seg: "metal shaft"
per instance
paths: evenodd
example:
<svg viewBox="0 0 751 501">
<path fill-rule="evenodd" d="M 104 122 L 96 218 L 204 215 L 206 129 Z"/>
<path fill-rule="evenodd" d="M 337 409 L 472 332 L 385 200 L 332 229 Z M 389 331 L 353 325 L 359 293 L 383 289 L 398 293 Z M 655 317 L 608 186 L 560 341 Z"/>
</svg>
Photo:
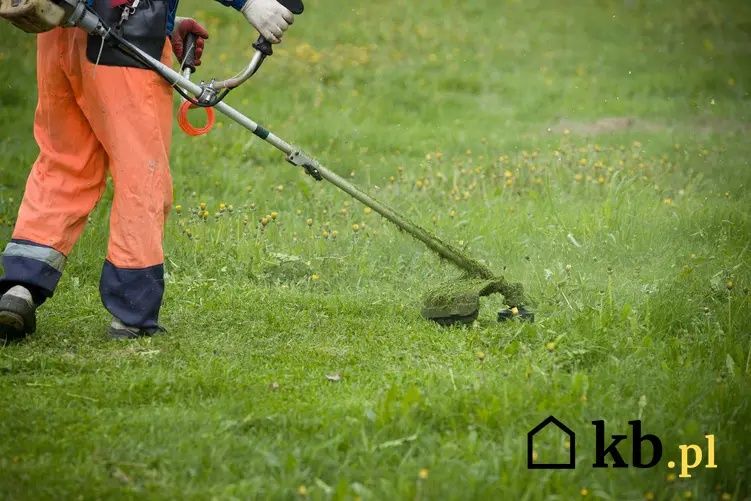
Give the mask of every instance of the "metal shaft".
<svg viewBox="0 0 751 501">
<path fill-rule="evenodd" d="M 316 167 L 322 177 L 365 205 L 369 207 L 394 224 L 399 228 L 422 242 L 431 250 L 454 264 L 471 275 L 480 278 L 490 279 L 494 277 L 493 273 L 488 267 L 466 255 L 457 249 L 439 239 L 435 236 L 398 213 L 390 207 L 367 194 L 340 176 L 324 167 L 317 165 Z"/>
<path fill-rule="evenodd" d="M 434 235 L 404 217 L 385 204 L 367 194 L 345 179 L 321 165 L 315 160 L 310 159 L 315 170 L 320 176 L 372 209 L 404 231 L 422 242 L 431 250 L 452 263 L 472 276 L 480 278 L 491 279 L 495 276 L 487 266 L 471 258 L 459 250 L 439 239 Z M 299 149 L 288 143 L 224 102 L 220 102 L 214 107 L 228 117 L 284 153 L 289 157 L 295 153 L 299 153 Z M 201 94 L 202 88 L 169 67 L 140 50 L 134 47 L 144 58 L 148 58 L 149 62 L 158 68 L 162 75 L 169 80 L 172 85 L 177 85 L 197 96 Z"/>
</svg>

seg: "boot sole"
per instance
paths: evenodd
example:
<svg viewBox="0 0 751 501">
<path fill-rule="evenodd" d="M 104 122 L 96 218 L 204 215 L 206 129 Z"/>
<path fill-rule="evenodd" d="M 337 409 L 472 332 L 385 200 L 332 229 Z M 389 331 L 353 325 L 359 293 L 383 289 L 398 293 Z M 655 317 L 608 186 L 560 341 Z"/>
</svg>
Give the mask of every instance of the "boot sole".
<svg viewBox="0 0 751 501">
<path fill-rule="evenodd" d="M 11 341 L 21 339 L 25 337 L 25 324 L 23 319 L 20 314 L 8 311 L 0 311 L 0 337 L 6 341 Z"/>
<path fill-rule="evenodd" d="M 130 340 L 163 335 L 166 331 L 163 329 L 156 329 L 152 331 L 142 330 L 135 332 L 125 329 L 118 329 L 110 327 L 107 330 L 107 335 L 110 339 L 121 340 Z"/>
<path fill-rule="evenodd" d="M 4 331 L 19 331 L 15 333 L 16 337 L 24 337 L 25 335 L 33 333 L 36 329 L 36 318 L 35 313 L 36 307 L 30 304 L 25 300 L 21 298 L 5 294 L 0 299 L 0 328 Z"/>
<path fill-rule="evenodd" d="M 142 336 L 136 334 L 126 330 L 116 329 L 109 328 L 107 332 L 109 338 L 117 340 L 126 340 L 137 339 Z"/>
</svg>

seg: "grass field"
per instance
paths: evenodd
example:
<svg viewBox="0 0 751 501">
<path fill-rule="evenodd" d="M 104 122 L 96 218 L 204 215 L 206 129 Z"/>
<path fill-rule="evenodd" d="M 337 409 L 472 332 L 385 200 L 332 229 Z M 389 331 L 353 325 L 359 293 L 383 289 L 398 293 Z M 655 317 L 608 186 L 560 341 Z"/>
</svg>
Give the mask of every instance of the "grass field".
<svg viewBox="0 0 751 501">
<path fill-rule="evenodd" d="M 23 343 L 0 348 L 0 497 L 5 499 L 124 498 L 250 499 L 751 499 L 751 162 L 751 3 L 740 1 L 426 1 L 384 0 L 377 2 L 313 1 L 261 72 L 227 101 L 383 200 L 525 286 L 535 305 L 536 324 L 496 323 L 502 297 L 485 298 L 479 320 L 469 328 L 444 329 L 420 319 L 420 298 L 432 283 L 459 273 L 330 185 L 315 182 L 236 124 L 222 118 L 210 135 L 192 140 L 175 129 L 172 159 L 176 205 L 166 235 L 167 295 L 161 319 L 169 335 L 130 343 L 111 342 L 103 335 L 109 319 L 98 298 L 98 277 L 106 247 L 109 189 L 70 259 L 56 296 L 39 310 L 39 332 Z M 36 154 L 31 127 L 35 102 L 34 38 L 0 26 L 0 242 L 9 239 L 26 176 Z M 224 76 L 245 64 L 253 36 L 239 14 L 207 0 L 185 0 L 180 12 L 206 21 L 211 33 L 200 76 Z M 628 432 L 627 420 L 642 419 L 643 432 L 659 435 L 666 452 L 656 468 L 593 469 L 595 441 L 591 420 L 606 419 L 608 435 Z M 576 470 L 528 470 L 526 432 L 551 413 L 577 431 Z M 704 434 L 715 434 L 717 469 L 695 468 L 687 480 L 665 464 L 678 458 L 678 444 L 705 444 Z M 631 439 L 618 446 L 630 464 Z M 565 445 L 559 441 L 540 448 L 540 455 Z"/>
</svg>

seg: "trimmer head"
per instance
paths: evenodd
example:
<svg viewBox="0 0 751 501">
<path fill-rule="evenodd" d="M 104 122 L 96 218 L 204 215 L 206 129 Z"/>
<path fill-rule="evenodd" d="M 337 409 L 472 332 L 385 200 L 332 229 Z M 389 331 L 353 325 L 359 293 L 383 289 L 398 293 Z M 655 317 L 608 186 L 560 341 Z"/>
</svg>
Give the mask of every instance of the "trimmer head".
<svg viewBox="0 0 751 501">
<path fill-rule="evenodd" d="M 434 321 L 440 325 L 444 326 L 448 326 L 456 324 L 471 324 L 478 318 L 480 304 L 478 292 L 467 291 L 459 294 L 453 297 L 449 297 L 444 301 L 431 301 L 427 300 L 421 311 L 424 318 Z"/>
<path fill-rule="evenodd" d="M 512 305 L 516 304 L 521 305 L 523 301 L 522 287 L 518 284 L 509 284 L 503 278 L 481 279 L 467 277 L 443 283 L 429 292 L 425 297 L 424 305 L 421 312 L 423 317 L 444 326 L 460 324 L 470 324 L 478 318 L 480 305 L 480 297 L 496 293 L 502 293 L 507 303 Z M 513 306 L 506 310 L 502 310 L 498 316 L 498 321 L 516 318 L 521 320 L 534 321 L 534 314 L 521 306 Z"/>
</svg>

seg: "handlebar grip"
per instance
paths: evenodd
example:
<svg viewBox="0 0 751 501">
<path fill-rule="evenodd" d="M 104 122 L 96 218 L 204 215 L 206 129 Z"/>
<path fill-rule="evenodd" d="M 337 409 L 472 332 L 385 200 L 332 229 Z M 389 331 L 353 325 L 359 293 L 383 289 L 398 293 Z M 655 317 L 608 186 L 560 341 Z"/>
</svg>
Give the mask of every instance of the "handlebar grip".
<svg viewBox="0 0 751 501">
<path fill-rule="evenodd" d="M 293 14 L 298 15 L 303 13 L 304 9 L 303 0 L 277 0 L 280 4 L 292 12 Z"/>
<path fill-rule="evenodd" d="M 304 5 L 302 0 L 278 0 L 276 1 L 296 15 L 302 14 L 304 10 Z M 261 35 L 252 45 L 253 48 L 261 52 L 265 56 L 269 56 L 273 55 L 272 44 Z"/>
<path fill-rule="evenodd" d="M 252 45 L 253 48 L 261 52 L 265 56 L 269 56 L 273 55 L 272 44 L 261 34 L 258 39 Z"/>
<path fill-rule="evenodd" d="M 189 68 L 193 73 L 195 70 L 195 56 L 196 44 L 198 37 L 193 33 L 188 33 L 185 37 L 184 42 L 184 46 L 185 50 L 184 59 L 182 66 L 184 68 Z"/>
</svg>

